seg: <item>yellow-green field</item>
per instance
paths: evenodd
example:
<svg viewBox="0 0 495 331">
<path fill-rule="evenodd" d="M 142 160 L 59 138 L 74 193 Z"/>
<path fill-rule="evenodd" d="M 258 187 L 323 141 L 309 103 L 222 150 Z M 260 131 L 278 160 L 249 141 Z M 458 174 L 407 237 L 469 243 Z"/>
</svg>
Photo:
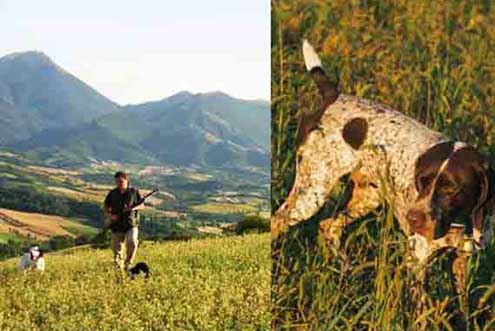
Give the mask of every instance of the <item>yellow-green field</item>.
<svg viewBox="0 0 495 331">
<path fill-rule="evenodd" d="M 209 202 L 204 204 L 191 206 L 191 208 L 196 211 L 206 213 L 224 214 L 243 213 L 253 213 L 258 210 L 256 207 L 249 204 L 239 204 L 225 203 Z"/>
<path fill-rule="evenodd" d="M 0 263 L 0 331 L 57 330 L 109 330 L 157 330 L 268 330 L 271 317 L 270 306 L 270 238 L 267 234 L 180 242 L 159 243 L 145 242 L 139 250 L 137 261 L 145 261 L 152 267 L 152 276 L 150 280 L 120 278 L 113 269 L 111 252 L 107 250 L 77 249 L 51 254 L 46 257 L 47 270 L 40 276 L 34 273 L 20 274 L 14 271 L 17 259 Z"/>
</svg>

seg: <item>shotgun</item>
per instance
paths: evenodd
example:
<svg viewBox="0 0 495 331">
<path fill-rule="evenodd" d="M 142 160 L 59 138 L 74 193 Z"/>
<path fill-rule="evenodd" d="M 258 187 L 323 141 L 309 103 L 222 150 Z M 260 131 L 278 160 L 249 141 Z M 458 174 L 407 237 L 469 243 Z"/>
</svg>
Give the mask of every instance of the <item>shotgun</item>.
<svg viewBox="0 0 495 331">
<path fill-rule="evenodd" d="M 133 204 L 129 206 L 129 205 L 122 209 L 120 215 L 120 219 L 124 218 L 124 213 L 128 212 L 132 212 L 132 210 L 131 209 L 136 207 L 144 203 L 146 199 L 159 192 L 159 189 L 155 189 L 153 190 L 142 197 L 141 198 L 141 199 L 137 201 Z M 107 222 L 106 220 L 105 224 L 104 229 L 109 228 L 114 222 L 110 220 Z"/>
</svg>

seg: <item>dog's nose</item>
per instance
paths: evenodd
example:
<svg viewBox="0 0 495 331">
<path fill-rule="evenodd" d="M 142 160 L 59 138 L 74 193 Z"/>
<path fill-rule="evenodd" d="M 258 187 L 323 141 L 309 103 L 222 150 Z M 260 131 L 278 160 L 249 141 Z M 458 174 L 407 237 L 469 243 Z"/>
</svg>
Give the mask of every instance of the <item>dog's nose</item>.
<svg viewBox="0 0 495 331">
<path fill-rule="evenodd" d="M 413 227 L 418 227 L 424 224 L 426 219 L 425 214 L 423 211 L 416 209 L 412 209 L 410 210 L 409 210 L 406 216 L 407 219 Z"/>
</svg>

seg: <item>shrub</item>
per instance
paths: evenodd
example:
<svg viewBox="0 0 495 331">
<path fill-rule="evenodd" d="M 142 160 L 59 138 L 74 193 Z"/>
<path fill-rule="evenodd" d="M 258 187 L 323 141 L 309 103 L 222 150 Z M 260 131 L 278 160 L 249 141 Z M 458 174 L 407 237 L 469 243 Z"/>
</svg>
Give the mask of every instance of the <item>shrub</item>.
<svg viewBox="0 0 495 331">
<path fill-rule="evenodd" d="M 261 233 L 270 231 L 270 225 L 269 220 L 258 215 L 248 215 L 241 221 L 237 223 L 235 231 L 237 234 L 241 234 L 253 232 Z"/>
</svg>

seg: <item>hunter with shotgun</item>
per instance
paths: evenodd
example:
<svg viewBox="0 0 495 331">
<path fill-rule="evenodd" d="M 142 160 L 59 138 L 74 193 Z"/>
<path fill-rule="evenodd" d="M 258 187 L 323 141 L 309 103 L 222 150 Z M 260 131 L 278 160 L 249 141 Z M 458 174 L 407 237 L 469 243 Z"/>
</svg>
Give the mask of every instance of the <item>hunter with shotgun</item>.
<svg viewBox="0 0 495 331">
<path fill-rule="evenodd" d="M 104 208 L 106 216 L 105 228 L 109 228 L 112 233 L 111 238 L 115 264 L 121 270 L 127 271 L 132 263 L 136 254 L 138 242 L 139 211 L 144 209 L 144 200 L 159 190 L 154 190 L 142 197 L 137 189 L 129 186 L 129 177 L 127 173 L 123 171 L 117 171 L 114 176 L 116 187 L 109 192 L 104 201 Z M 124 246 L 126 254 L 125 260 L 123 257 Z"/>
</svg>

